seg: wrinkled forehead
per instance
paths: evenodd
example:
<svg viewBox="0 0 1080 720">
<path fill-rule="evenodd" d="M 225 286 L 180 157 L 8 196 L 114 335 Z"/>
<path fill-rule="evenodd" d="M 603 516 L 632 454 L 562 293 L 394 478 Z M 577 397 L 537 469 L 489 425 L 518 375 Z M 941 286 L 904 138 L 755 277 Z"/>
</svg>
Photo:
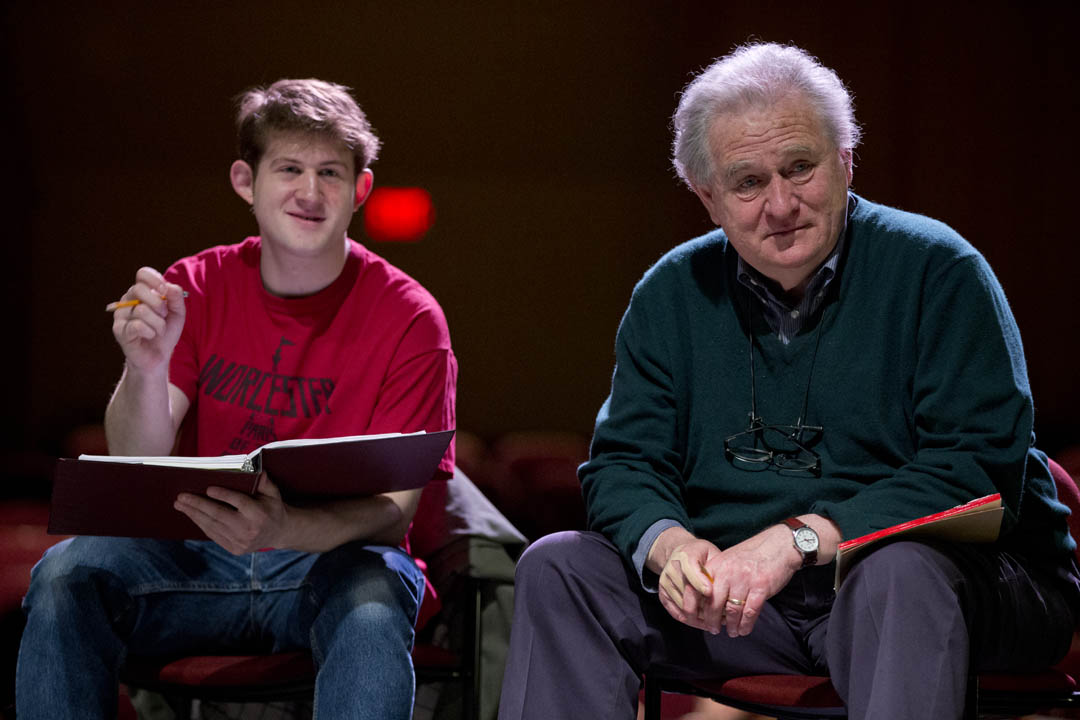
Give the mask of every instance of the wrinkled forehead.
<svg viewBox="0 0 1080 720">
<path fill-rule="evenodd" d="M 708 136 L 710 152 L 716 172 L 723 174 L 731 167 L 742 164 L 765 155 L 776 156 L 825 152 L 834 145 L 827 127 L 814 107 L 799 96 L 792 96 L 770 104 L 748 104 L 716 115 L 712 120 Z"/>
</svg>

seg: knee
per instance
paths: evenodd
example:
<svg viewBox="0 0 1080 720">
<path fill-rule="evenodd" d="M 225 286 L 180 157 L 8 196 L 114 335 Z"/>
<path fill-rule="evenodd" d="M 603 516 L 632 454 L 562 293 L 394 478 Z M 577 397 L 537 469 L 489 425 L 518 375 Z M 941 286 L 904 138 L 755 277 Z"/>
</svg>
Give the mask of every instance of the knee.
<svg viewBox="0 0 1080 720">
<path fill-rule="evenodd" d="M 99 547 L 100 538 L 80 537 L 65 540 L 49 548 L 31 571 L 31 592 L 39 591 L 43 588 L 66 584 L 76 576 L 91 570 L 99 569 L 110 555 L 109 551 Z"/>
<path fill-rule="evenodd" d="M 362 582 L 351 584 L 343 594 L 347 604 L 351 609 L 349 614 L 352 621 L 364 625 L 376 626 L 380 625 L 399 624 L 402 617 L 411 625 L 417 609 L 422 601 L 424 587 L 422 579 L 414 581 L 410 578 L 404 578 L 398 573 L 391 570 L 367 573 Z"/>
<path fill-rule="evenodd" d="M 334 578 L 321 573 L 319 577 L 309 575 L 312 591 L 308 596 L 312 605 L 311 609 L 321 621 L 328 621 L 335 626 L 346 624 L 353 630 L 366 634 L 392 632 L 399 633 L 401 628 L 406 626 L 411 629 L 423 597 L 425 583 L 423 574 L 410 558 L 398 550 L 387 548 L 383 553 L 371 548 L 364 548 L 347 570 Z"/>
<path fill-rule="evenodd" d="M 959 609 L 963 575 L 949 555 L 933 544 L 913 541 L 898 541 L 887 545 L 871 553 L 854 566 L 837 595 L 837 607 L 853 606 L 874 613 L 898 602 L 908 610 L 921 607 L 939 617 L 946 615 L 949 608 Z"/>
<path fill-rule="evenodd" d="M 522 554 L 518 560 L 515 572 L 515 587 L 517 592 L 539 583 L 547 582 L 544 578 L 550 572 L 561 573 L 572 565 L 575 555 L 581 552 L 583 539 L 586 534 L 576 531 L 564 531 L 544 536 L 530 545 Z"/>
<path fill-rule="evenodd" d="M 349 637 L 351 641 L 378 646 L 392 642 L 396 645 L 408 646 L 412 643 L 416 611 L 414 602 L 400 602 L 396 597 L 379 594 L 366 594 L 361 597 L 353 597 L 351 606 L 344 608 L 340 615 L 331 608 L 325 608 L 319 619 L 329 620 L 333 628 L 333 635 Z"/>
<path fill-rule="evenodd" d="M 115 565 L 117 558 L 116 538 L 79 537 L 62 541 L 48 549 L 31 571 L 31 581 L 22 605 L 27 612 L 53 612 L 62 618 L 71 615 L 72 606 L 81 607 L 100 599 L 109 592 L 108 588 L 120 584 L 114 580 L 119 569 Z"/>
<path fill-rule="evenodd" d="M 597 586 L 606 586 L 610 583 L 624 584 L 629 581 L 623 562 L 614 546 L 600 535 L 592 532 L 565 531 L 546 536 L 531 544 L 518 560 L 515 576 L 515 606 L 522 608 L 523 612 L 549 612 L 556 608 L 565 606 Z"/>
</svg>

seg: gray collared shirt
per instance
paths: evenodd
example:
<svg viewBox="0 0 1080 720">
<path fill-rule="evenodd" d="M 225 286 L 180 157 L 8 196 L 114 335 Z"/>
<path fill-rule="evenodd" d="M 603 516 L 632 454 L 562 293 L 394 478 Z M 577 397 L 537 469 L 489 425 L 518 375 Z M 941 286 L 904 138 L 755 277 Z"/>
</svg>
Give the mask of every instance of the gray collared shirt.
<svg viewBox="0 0 1080 720">
<path fill-rule="evenodd" d="M 776 283 L 764 276 L 739 256 L 737 267 L 737 279 L 744 286 L 760 301 L 764 316 L 771 330 L 777 334 L 779 340 L 786 345 L 804 326 L 807 320 L 821 308 L 827 287 L 835 276 L 844 244 L 845 233 L 842 229 L 837 243 L 824 262 L 811 277 L 801 298 L 795 306 L 791 306 L 784 300 Z"/>
</svg>

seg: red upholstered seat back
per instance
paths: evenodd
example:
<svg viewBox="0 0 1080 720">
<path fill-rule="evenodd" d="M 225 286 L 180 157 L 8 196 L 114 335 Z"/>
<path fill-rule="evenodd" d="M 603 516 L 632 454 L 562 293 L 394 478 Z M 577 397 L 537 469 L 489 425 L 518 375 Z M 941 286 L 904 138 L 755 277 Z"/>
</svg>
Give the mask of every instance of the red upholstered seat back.
<svg viewBox="0 0 1080 720">
<path fill-rule="evenodd" d="M 1080 564 L 1080 492 L 1074 479 L 1055 461 L 1051 459 L 1048 464 L 1055 483 L 1059 500 L 1069 507 L 1071 513 L 1068 519 L 1069 528 L 1073 538 L 1078 540 L 1077 549 L 1074 551 L 1077 559 L 1077 563 Z"/>
</svg>

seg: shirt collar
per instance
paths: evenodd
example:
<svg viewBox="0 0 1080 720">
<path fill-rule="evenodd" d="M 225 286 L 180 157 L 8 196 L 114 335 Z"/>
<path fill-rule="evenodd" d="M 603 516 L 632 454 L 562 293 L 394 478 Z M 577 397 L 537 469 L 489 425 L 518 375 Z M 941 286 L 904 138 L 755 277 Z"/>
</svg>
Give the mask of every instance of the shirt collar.
<svg viewBox="0 0 1080 720">
<path fill-rule="evenodd" d="M 810 278 L 801 300 L 793 308 L 784 300 L 777 284 L 747 263 L 736 250 L 737 262 L 736 274 L 738 279 L 762 305 L 765 316 L 771 328 L 785 344 L 802 328 L 808 318 L 820 309 L 826 289 L 836 275 L 846 240 L 848 221 L 856 205 L 855 197 L 849 192 L 844 221 L 834 248 Z"/>
</svg>

